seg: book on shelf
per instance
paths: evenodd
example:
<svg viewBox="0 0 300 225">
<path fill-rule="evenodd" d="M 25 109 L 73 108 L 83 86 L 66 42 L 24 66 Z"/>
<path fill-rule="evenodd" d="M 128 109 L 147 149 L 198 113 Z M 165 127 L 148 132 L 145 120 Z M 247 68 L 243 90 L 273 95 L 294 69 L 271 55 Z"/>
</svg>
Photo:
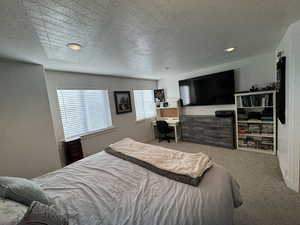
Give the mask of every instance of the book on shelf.
<svg viewBox="0 0 300 225">
<path fill-rule="evenodd" d="M 248 134 L 249 130 L 248 128 L 248 124 L 241 124 L 238 128 L 239 135 L 240 134 Z"/>
<path fill-rule="evenodd" d="M 258 124 L 266 122 L 271 123 L 272 121 L 257 119 L 250 119 L 246 120 L 248 119 L 244 120 L 242 119 L 241 121 L 239 118 L 238 122 L 241 124 L 246 123 L 258 123 Z"/>
<path fill-rule="evenodd" d="M 240 136 L 238 140 L 239 147 L 247 147 L 248 146 L 247 141 L 247 137 L 245 136 Z"/>
<path fill-rule="evenodd" d="M 238 127 L 238 130 L 239 134 L 245 135 L 250 134 L 265 134 L 265 135 L 269 134 L 273 134 L 274 130 L 273 129 L 273 124 L 267 124 L 253 123 L 247 124 L 249 123 L 240 123 Z"/>
<path fill-rule="evenodd" d="M 261 144 L 261 138 L 259 137 L 248 137 L 247 143 L 247 147 L 252 148 L 254 148 L 259 149 Z"/>
<path fill-rule="evenodd" d="M 247 114 L 238 114 L 238 120 L 248 120 L 248 118 Z"/>
<path fill-rule="evenodd" d="M 248 112 L 244 112 L 238 111 L 237 118 L 238 116 L 238 121 L 244 120 L 245 121 L 273 121 L 274 117 L 273 116 L 273 111 L 271 112 L 258 112 L 260 111 L 252 112 L 254 111 Z"/>
<path fill-rule="evenodd" d="M 269 145 L 273 145 L 274 142 L 272 141 L 274 141 L 273 138 L 267 137 L 263 137 L 262 140 L 262 144 Z"/>
<path fill-rule="evenodd" d="M 239 136 L 238 141 L 238 143 L 239 147 L 244 148 L 250 148 L 260 150 L 258 149 L 272 151 L 274 146 L 274 143 L 272 138 L 258 137 L 253 137 Z"/>
<path fill-rule="evenodd" d="M 240 96 L 239 103 L 240 107 L 269 107 L 273 106 L 273 95 L 271 92 L 270 94 L 252 95 L 244 96 Z"/>
<path fill-rule="evenodd" d="M 246 121 L 251 123 L 252 121 L 253 123 L 258 122 L 258 123 L 262 121 L 259 119 L 250 119 Z"/>
<path fill-rule="evenodd" d="M 261 145 L 261 148 L 262 150 L 273 151 L 273 147 L 269 145 Z"/>
<path fill-rule="evenodd" d="M 263 137 L 262 140 L 261 145 L 261 149 L 266 150 L 272 151 L 274 147 L 274 142 L 273 138 Z"/>
<path fill-rule="evenodd" d="M 273 116 L 263 116 L 262 115 L 261 120 L 266 121 L 272 121 L 273 120 Z"/>
<path fill-rule="evenodd" d="M 261 128 L 261 132 L 265 134 L 273 134 L 273 124 L 262 124 Z"/>
<path fill-rule="evenodd" d="M 249 124 L 248 129 L 250 134 L 260 134 L 261 132 L 261 126 L 258 124 Z"/>
</svg>

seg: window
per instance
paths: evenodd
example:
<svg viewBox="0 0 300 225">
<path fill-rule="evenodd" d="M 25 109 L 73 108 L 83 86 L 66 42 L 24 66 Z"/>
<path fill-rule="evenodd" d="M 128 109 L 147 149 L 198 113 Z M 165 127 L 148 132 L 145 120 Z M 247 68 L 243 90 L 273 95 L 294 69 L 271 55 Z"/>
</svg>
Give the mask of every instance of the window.
<svg viewBox="0 0 300 225">
<path fill-rule="evenodd" d="M 156 116 L 156 109 L 154 99 L 154 95 L 153 90 L 135 90 L 133 91 L 134 95 L 134 97 L 136 116 L 136 120 L 141 120 L 154 117 Z"/>
<path fill-rule="evenodd" d="M 68 138 L 85 134 L 89 132 L 96 131 L 102 129 L 107 128 L 112 126 L 111 115 L 110 110 L 107 90 L 74 90 L 58 89 L 57 92 L 59 103 L 61 115 L 65 138 Z"/>
</svg>

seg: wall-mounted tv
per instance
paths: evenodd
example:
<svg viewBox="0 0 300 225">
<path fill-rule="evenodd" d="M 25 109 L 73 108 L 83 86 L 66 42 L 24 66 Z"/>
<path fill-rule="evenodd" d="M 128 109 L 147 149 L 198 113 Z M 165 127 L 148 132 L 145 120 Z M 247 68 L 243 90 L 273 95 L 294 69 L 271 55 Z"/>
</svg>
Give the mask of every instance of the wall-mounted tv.
<svg viewBox="0 0 300 225">
<path fill-rule="evenodd" d="M 196 106 L 213 105 L 217 105 L 234 104 L 235 83 L 234 74 L 234 70 L 227 71 L 208 75 L 207 75 L 179 81 L 179 88 L 181 101 L 183 106 Z"/>
</svg>

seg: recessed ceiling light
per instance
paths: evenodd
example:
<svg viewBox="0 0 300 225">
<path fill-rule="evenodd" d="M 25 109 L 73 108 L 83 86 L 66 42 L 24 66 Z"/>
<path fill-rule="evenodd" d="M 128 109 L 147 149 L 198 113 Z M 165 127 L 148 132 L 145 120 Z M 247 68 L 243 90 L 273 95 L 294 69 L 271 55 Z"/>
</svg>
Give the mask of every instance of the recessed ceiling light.
<svg viewBox="0 0 300 225">
<path fill-rule="evenodd" d="M 231 47 L 226 49 L 225 48 L 225 52 L 232 52 L 236 50 L 236 48 L 235 47 Z"/>
<path fill-rule="evenodd" d="M 73 50 L 80 50 L 81 49 L 81 45 L 77 43 L 69 43 L 68 42 L 67 47 Z"/>
</svg>

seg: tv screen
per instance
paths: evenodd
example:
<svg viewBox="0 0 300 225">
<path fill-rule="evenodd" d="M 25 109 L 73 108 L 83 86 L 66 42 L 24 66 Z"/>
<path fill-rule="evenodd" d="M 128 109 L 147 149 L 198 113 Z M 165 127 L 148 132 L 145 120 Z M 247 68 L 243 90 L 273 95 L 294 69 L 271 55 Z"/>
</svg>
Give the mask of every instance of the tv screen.
<svg viewBox="0 0 300 225">
<path fill-rule="evenodd" d="M 184 80 L 179 81 L 180 96 L 183 106 L 192 106 L 217 105 L 234 104 L 235 81 L 234 80 L 234 70 L 229 70 L 231 71 L 227 71 L 209 75 L 202 76 Z"/>
</svg>

